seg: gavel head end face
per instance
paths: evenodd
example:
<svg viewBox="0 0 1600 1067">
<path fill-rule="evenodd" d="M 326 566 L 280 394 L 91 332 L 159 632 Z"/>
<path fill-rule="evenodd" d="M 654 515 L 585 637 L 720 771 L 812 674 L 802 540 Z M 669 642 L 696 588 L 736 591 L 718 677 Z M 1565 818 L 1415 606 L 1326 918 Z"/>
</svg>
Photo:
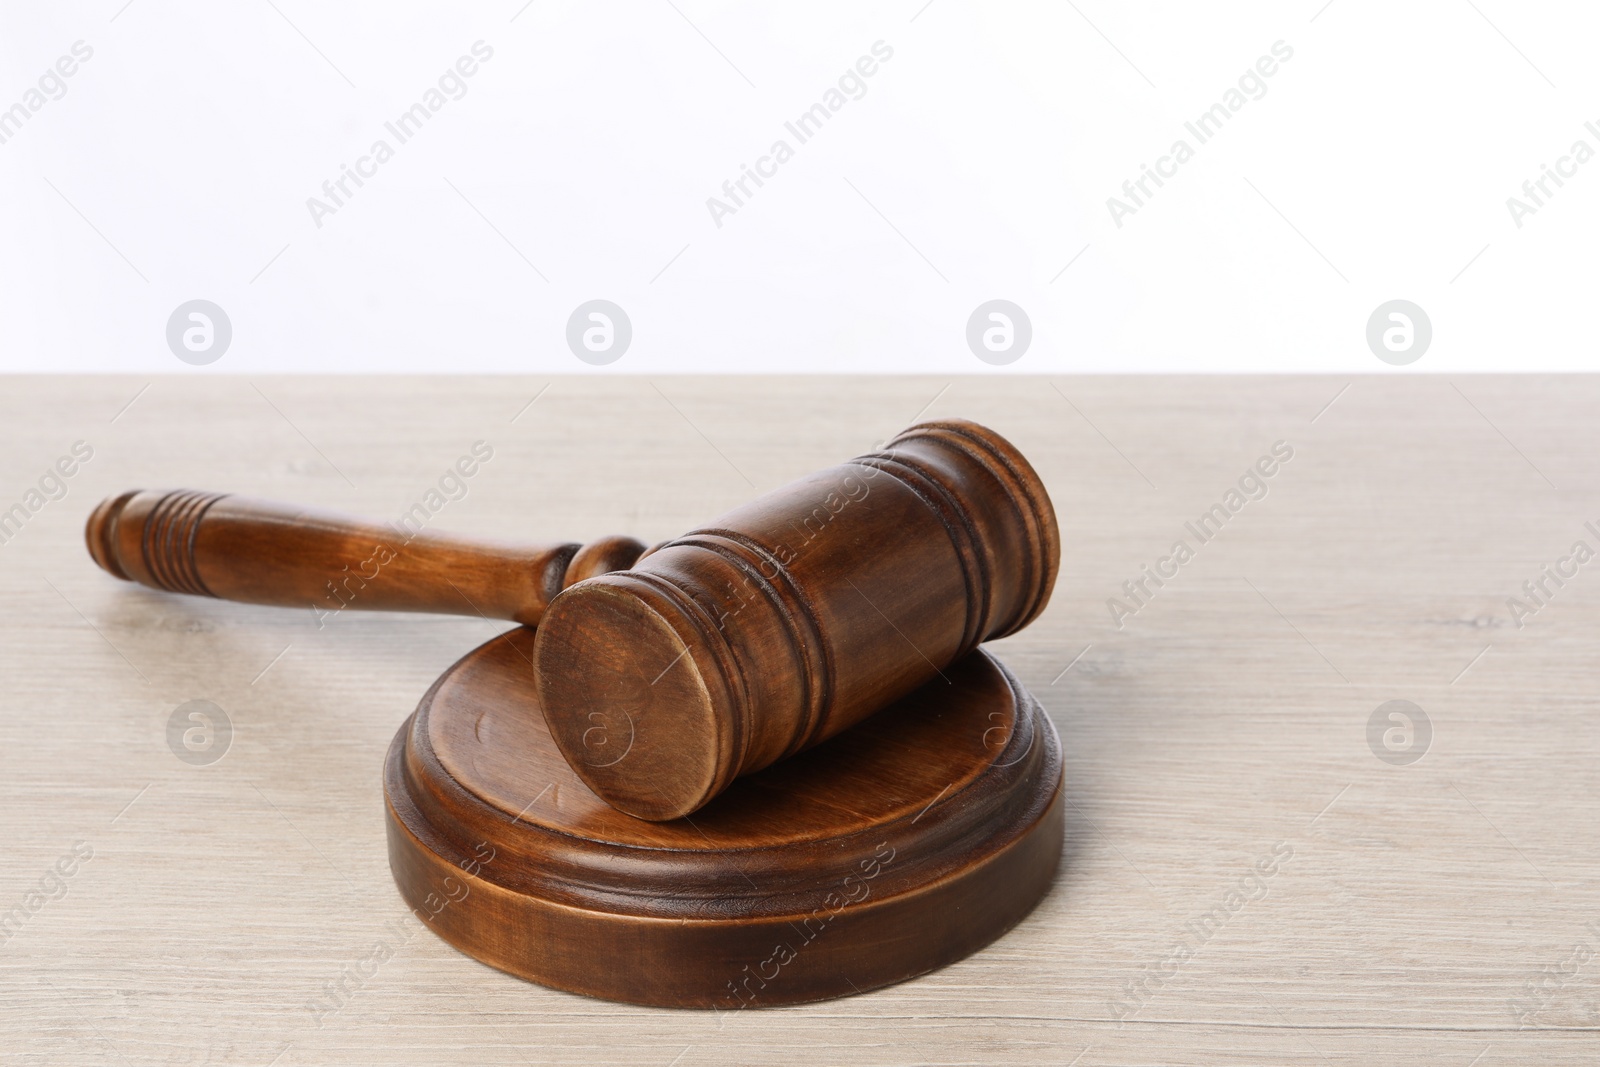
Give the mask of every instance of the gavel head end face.
<svg viewBox="0 0 1600 1067">
<path fill-rule="evenodd" d="M 613 807 L 640 818 L 664 822 L 693 812 L 726 786 L 735 729 L 724 673 L 715 659 L 718 642 L 706 641 L 700 621 L 671 595 L 626 573 L 596 577 L 571 588 L 554 602 L 537 630 L 533 664 L 541 703 L 546 708 L 583 709 L 579 715 L 546 716 L 553 738 L 574 771 Z M 662 743 L 689 738 L 698 739 L 695 745 Z"/>
</svg>

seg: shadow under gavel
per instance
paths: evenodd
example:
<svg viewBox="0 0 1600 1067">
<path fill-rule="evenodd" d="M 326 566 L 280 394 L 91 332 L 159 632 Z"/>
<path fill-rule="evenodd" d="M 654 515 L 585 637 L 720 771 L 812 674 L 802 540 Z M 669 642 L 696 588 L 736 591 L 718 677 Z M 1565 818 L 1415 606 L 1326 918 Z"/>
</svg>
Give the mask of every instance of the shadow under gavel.
<svg viewBox="0 0 1600 1067">
<path fill-rule="evenodd" d="M 160 589 L 264 604 L 474 614 L 539 626 L 534 642 L 534 688 L 554 741 L 579 777 L 613 807 L 643 819 L 670 820 L 695 812 L 734 780 L 811 747 L 914 691 L 981 643 L 1019 630 L 1044 610 L 1059 567 L 1059 534 L 1052 504 L 1038 475 L 1015 447 L 991 429 L 959 419 L 913 425 L 878 452 L 808 475 L 649 551 L 632 538 L 609 537 L 584 545 L 523 546 L 423 531 L 398 544 L 394 527 L 282 504 L 194 491 L 125 493 L 99 505 L 85 531 L 93 559 L 114 575 Z"/>
<path fill-rule="evenodd" d="M 235 495 L 182 490 L 166 491 L 134 490 L 104 500 L 89 517 L 85 532 L 90 555 L 109 574 L 160 590 L 267 605 L 313 609 L 319 620 L 343 609 L 461 614 L 537 625 L 550 601 L 567 586 L 599 574 L 632 566 L 646 546 L 630 537 L 607 537 L 585 544 L 526 545 L 424 530 L 416 531 L 332 512 Z"/>
</svg>

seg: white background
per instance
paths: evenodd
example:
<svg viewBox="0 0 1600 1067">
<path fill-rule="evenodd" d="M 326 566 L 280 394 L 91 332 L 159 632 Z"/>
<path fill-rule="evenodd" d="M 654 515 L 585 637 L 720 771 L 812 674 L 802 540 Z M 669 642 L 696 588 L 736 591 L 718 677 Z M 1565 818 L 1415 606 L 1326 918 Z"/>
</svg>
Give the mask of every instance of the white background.
<svg viewBox="0 0 1600 1067">
<path fill-rule="evenodd" d="M 451 5 L 110 1 L 0 6 L 0 109 L 17 102 L 80 39 L 94 55 L 0 150 L 0 362 L 10 370 L 216 373 L 453 371 L 530 373 L 829 372 L 1009 373 L 1290 371 L 1399 373 L 1594 369 L 1591 324 L 1600 160 L 1588 164 L 1519 229 L 1505 201 L 1566 151 L 1600 115 L 1594 48 L 1600 17 L 1589 5 L 1473 0 L 1188 4 L 904 2 L 771 4 L 668 0 Z M 1279 39 L 1294 56 L 1148 204 L 1117 228 L 1105 202 L 1176 139 Z M 480 39 L 495 56 L 320 229 L 305 204 Z M 705 202 L 776 139 L 880 39 L 894 56 L 738 213 L 715 226 Z M 1393 297 L 1416 301 L 1433 320 L 1433 346 L 1406 369 L 1379 362 L 1364 341 L 1369 313 Z M 621 304 L 634 324 L 631 348 L 605 368 L 579 362 L 564 341 L 567 316 L 592 297 Z M 969 314 L 993 297 L 1016 301 L 1033 320 L 1032 347 L 1004 368 L 979 362 L 964 339 Z M 168 315 L 194 297 L 223 306 L 235 332 L 229 351 L 207 367 L 182 364 L 165 343 Z"/>
</svg>

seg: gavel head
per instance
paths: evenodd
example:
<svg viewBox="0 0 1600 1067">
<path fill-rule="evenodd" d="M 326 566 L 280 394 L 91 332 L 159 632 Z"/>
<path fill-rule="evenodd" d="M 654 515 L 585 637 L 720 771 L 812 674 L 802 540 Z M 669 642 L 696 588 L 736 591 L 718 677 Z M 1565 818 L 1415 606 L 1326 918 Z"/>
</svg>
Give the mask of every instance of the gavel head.
<svg viewBox="0 0 1600 1067">
<path fill-rule="evenodd" d="M 601 575 L 568 588 L 552 602 L 537 632 L 534 654 L 538 692 L 552 735 L 577 774 L 601 797 L 624 812 L 654 821 L 677 818 L 697 810 L 734 780 L 831 736 L 929 681 L 981 642 L 1013 633 L 1036 617 L 1048 600 L 1059 567 L 1059 533 L 1043 482 L 1017 450 L 997 434 L 975 423 L 951 420 L 913 425 L 882 450 L 801 479 L 649 552 L 630 570 Z"/>
</svg>

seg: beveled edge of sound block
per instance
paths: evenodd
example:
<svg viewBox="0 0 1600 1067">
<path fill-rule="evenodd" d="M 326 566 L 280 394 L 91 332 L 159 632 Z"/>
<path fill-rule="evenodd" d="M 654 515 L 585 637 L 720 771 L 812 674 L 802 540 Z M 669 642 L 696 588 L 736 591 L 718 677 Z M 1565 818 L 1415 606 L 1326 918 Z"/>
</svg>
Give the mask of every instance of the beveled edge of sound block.
<svg viewBox="0 0 1600 1067">
<path fill-rule="evenodd" d="M 1064 830 L 1060 741 L 1042 708 L 1000 664 L 980 651 L 961 665 L 971 692 L 994 707 L 982 715 L 1008 732 L 978 771 L 916 805 L 865 825 L 841 808 L 839 834 L 807 833 L 769 845 L 713 847 L 709 835 L 690 833 L 697 819 L 651 824 L 609 811 L 590 821 L 595 837 L 555 816 L 522 818 L 472 791 L 448 771 L 430 739 L 432 715 L 483 715 L 461 682 L 498 680 L 530 702 L 519 714 L 539 716 L 525 662 L 528 632 L 511 630 L 464 657 L 438 680 L 394 738 L 385 762 L 384 787 L 391 868 L 402 897 L 434 932 L 464 952 L 511 974 L 566 991 L 630 1003 L 727 1011 L 828 999 L 889 985 L 954 962 L 985 946 L 1024 918 L 1048 889 L 1059 861 Z M 820 777 L 849 752 L 852 730 L 807 753 L 743 780 L 699 814 L 714 825 L 718 804 L 736 805 L 768 775 L 805 776 L 808 759 Z M 921 690 L 901 703 L 954 698 Z M 592 797 L 574 774 L 559 786 Z M 603 832 L 614 819 L 625 819 L 626 834 Z M 653 833 L 664 836 L 658 847 L 640 843 Z"/>
</svg>

